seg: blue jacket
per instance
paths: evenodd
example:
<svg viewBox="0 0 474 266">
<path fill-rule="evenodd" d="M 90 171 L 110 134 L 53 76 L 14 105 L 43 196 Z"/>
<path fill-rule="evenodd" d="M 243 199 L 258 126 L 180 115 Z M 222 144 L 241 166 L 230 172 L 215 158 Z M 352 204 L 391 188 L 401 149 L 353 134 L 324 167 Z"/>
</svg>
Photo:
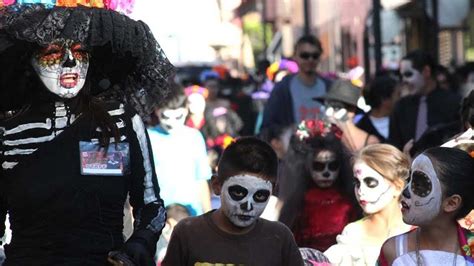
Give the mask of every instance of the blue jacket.
<svg viewBox="0 0 474 266">
<path fill-rule="evenodd" d="M 297 75 L 293 74 L 292 75 L 288 75 L 281 80 L 280 82 L 276 83 L 270 96 L 265 106 L 263 117 L 262 128 L 267 128 L 273 125 L 287 126 L 295 123 L 294 119 L 293 102 L 290 89 L 291 79 Z M 318 76 L 323 81 L 326 86 L 326 93 L 331 85 L 332 81 L 322 77 Z"/>
</svg>

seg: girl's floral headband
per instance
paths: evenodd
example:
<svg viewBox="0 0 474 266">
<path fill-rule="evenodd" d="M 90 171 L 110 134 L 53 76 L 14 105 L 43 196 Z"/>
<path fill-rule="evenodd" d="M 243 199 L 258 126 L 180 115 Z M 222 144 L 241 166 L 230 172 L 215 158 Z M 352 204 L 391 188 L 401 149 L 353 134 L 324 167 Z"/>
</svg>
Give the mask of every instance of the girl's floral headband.
<svg viewBox="0 0 474 266">
<path fill-rule="evenodd" d="M 193 86 L 186 87 L 184 90 L 185 94 L 188 96 L 194 93 L 196 93 L 201 94 L 204 98 L 208 99 L 207 98 L 209 94 L 209 93 L 208 89 L 197 85 L 191 85 Z"/>
<path fill-rule="evenodd" d="M 326 137 L 329 133 L 335 134 L 336 138 L 341 139 L 343 134 L 342 130 L 336 125 L 329 122 L 318 119 L 312 119 L 310 120 L 304 120 L 298 125 L 296 133 L 300 141 L 307 140 L 308 138 L 319 137 L 317 136 Z"/>
</svg>

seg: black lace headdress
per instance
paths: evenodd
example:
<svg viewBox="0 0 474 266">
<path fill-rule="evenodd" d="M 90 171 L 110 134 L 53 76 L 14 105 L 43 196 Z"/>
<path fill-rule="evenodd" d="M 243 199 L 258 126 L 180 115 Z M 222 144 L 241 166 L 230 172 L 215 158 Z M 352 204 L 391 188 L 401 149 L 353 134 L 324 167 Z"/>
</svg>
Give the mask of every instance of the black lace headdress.
<svg viewBox="0 0 474 266">
<path fill-rule="evenodd" d="M 23 104 L 22 99 L 27 98 L 32 86 L 29 78 L 32 74 L 29 60 L 34 49 L 58 40 L 71 40 L 80 42 L 91 50 L 91 67 L 89 76 L 94 81 L 93 94 L 99 97 L 124 101 L 134 107 L 138 113 L 144 117 L 151 113 L 154 107 L 170 92 L 169 79 L 174 72 L 174 68 L 153 36 L 148 26 L 141 21 L 135 21 L 124 15 L 112 10 L 96 8 L 82 7 L 71 8 L 63 7 L 49 7 L 39 4 L 14 6 L 0 7 L 0 105 L 1 111 L 14 109 Z"/>
</svg>

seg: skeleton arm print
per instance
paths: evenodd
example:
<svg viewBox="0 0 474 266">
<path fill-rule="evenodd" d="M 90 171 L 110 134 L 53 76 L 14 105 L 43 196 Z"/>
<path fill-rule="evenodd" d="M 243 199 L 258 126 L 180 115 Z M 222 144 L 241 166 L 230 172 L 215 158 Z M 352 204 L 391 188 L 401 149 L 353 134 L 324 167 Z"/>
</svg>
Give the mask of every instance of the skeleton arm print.
<svg viewBox="0 0 474 266">
<path fill-rule="evenodd" d="M 129 140 L 131 149 L 131 176 L 129 192 L 130 194 L 130 202 L 133 209 L 133 214 L 135 219 L 134 226 L 134 232 L 130 238 L 125 244 L 122 250 L 136 265 L 152 265 L 158 239 L 164 226 L 166 219 L 166 212 L 163 206 L 163 202 L 159 196 L 159 190 L 152 157 L 152 152 L 145 126 L 138 115 L 134 115 L 131 119 L 131 126 L 128 130 L 129 136 L 131 136 Z"/>
</svg>

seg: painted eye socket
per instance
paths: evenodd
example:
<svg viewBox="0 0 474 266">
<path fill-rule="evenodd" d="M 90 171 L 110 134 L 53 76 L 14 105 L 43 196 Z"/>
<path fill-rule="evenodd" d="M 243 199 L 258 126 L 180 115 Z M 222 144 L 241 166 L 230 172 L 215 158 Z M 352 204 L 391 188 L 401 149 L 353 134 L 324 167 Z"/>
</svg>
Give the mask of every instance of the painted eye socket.
<svg viewBox="0 0 474 266">
<path fill-rule="evenodd" d="M 71 46 L 71 51 L 74 58 L 80 61 L 87 61 L 89 58 L 89 54 L 87 50 L 80 44 L 75 44 Z"/>
<path fill-rule="evenodd" d="M 256 203 L 257 202 L 266 202 L 270 195 L 270 191 L 266 190 L 258 190 L 254 195 L 253 197 Z"/>
<path fill-rule="evenodd" d="M 339 162 L 337 161 L 333 161 L 328 164 L 328 169 L 331 171 L 335 171 L 339 169 Z"/>
<path fill-rule="evenodd" d="M 163 120 L 167 120 L 171 118 L 163 113 L 161 113 L 161 119 Z"/>
<path fill-rule="evenodd" d="M 367 177 L 363 179 L 364 183 L 368 186 L 366 187 L 373 188 L 377 187 L 379 183 L 378 180 L 372 177 Z"/>
<path fill-rule="evenodd" d="M 432 184 L 430 178 L 424 173 L 420 171 L 414 171 L 411 178 L 412 178 L 411 189 L 414 194 L 421 197 L 425 197 L 429 195 L 432 190 Z"/>
<path fill-rule="evenodd" d="M 229 194 L 232 199 L 236 201 L 239 201 L 246 197 L 248 193 L 248 191 L 247 189 L 243 187 L 238 185 L 233 185 L 235 186 L 230 186 L 228 189 Z"/>
<path fill-rule="evenodd" d="M 360 183 L 359 179 L 355 178 L 353 178 L 353 184 L 356 188 L 360 188 L 361 183 Z"/>
<path fill-rule="evenodd" d="M 182 113 L 181 115 L 177 116 L 176 119 L 177 120 L 182 119 L 183 115 Z"/>
<path fill-rule="evenodd" d="M 313 161 L 312 166 L 313 171 L 317 171 L 318 172 L 324 171 L 326 167 L 326 163 L 315 161 Z"/>
<path fill-rule="evenodd" d="M 36 58 L 41 65 L 46 66 L 51 66 L 55 64 L 59 64 L 59 63 L 62 59 L 64 55 L 65 51 L 62 46 L 56 44 L 52 44 L 42 49 L 37 53 Z"/>
</svg>

